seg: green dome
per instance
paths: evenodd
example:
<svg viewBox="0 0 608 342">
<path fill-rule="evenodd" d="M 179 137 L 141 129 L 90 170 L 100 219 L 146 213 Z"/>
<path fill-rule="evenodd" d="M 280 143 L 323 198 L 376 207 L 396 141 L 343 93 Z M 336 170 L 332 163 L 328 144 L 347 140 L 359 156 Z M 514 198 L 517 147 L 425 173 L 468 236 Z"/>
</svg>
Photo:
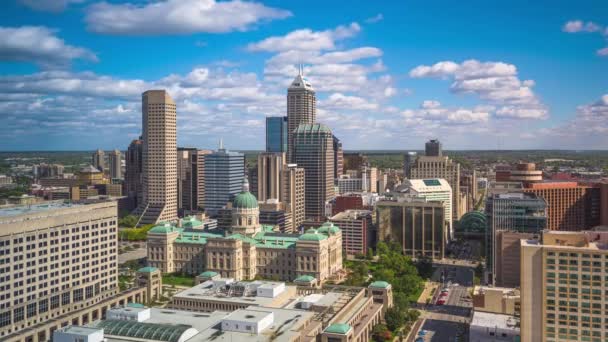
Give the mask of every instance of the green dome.
<svg viewBox="0 0 608 342">
<path fill-rule="evenodd" d="M 219 273 L 212 271 L 205 271 L 199 275 L 200 277 L 209 278 L 215 277 Z"/>
<path fill-rule="evenodd" d="M 154 272 L 158 270 L 158 268 L 149 266 L 141 268 L 136 272 L 145 273 L 150 273 Z"/>
<path fill-rule="evenodd" d="M 323 234 L 318 233 L 316 230 L 312 229 L 313 232 L 309 232 L 310 230 L 310 228 L 307 232 L 299 237 L 299 240 L 310 241 L 320 241 L 328 238 L 327 237 L 327 236 Z"/>
<path fill-rule="evenodd" d="M 295 279 L 295 282 L 304 282 L 309 283 L 315 280 L 316 279 L 312 276 L 308 275 L 304 275 Z"/>
<path fill-rule="evenodd" d="M 305 233 L 310 234 L 315 234 L 319 231 L 318 230 L 313 228 L 310 228 L 306 230 Z"/>
<path fill-rule="evenodd" d="M 248 191 L 243 191 L 236 196 L 233 201 L 233 208 L 244 209 L 253 209 L 258 208 L 258 202 L 256 197 Z"/>
<path fill-rule="evenodd" d="M 369 287 L 382 288 L 386 288 L 390 286 L 390 284 L 388 282 L 384 281 L 373 281 L 369 286 Z"/>
<path fill-rule="evenodd" d="M 458 224 L 458 231 L 462 232 L 471 233 L 482 233 L 486 231 L 487 225 L 487 219 L 486 215 L 482 212 L 478 211 L 472 211 L 463 215 L 460 220 Z"/>
<path fill-rule="evenodd" d="M 167 234 L 172 232 L 173 231 L 173 227 L 171 224 L 167 223 L 162 223 L 160 224 L 155 226 L 147 232 L 150 232 L 148 233 L 163 234 Z"/>
<path fill-rule="evenodd" d="M 332 324 L 326 328 L 324 332 L 329 333 L 339 334 L 343 334 L 344 335 L 348 333 L 351 328 L 351 326 L 347 324 L 343 323 L 334 323 Z"/>
<path fill-rule="evenodd" d="M 196 219 L 195 217 L 191 216 L 183 219 L 182 224 L 183 227 L 188 228 L 192 228 L 199 227 L 203 225 L 203 222 Z"/>
</svg>

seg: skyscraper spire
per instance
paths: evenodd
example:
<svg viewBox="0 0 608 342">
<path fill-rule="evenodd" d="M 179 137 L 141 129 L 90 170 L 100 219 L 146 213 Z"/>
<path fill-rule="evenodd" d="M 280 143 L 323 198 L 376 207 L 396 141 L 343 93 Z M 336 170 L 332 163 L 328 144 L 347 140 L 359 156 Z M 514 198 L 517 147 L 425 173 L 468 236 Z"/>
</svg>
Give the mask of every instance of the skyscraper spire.
<svg viewBox="0 0 608 342">
<path fill-rule="evenodd" d="M 302 76 L 303 76 L 303 66 L 301 62 L 299 65 L 299 75 Z"/>
<path fill-rule="evenodd" d="M 222 150 L 224 149 L 223 142 L 223 138 L 220 138 L 219 141 L 219 148 L 217 149 Z"/>
</svg>

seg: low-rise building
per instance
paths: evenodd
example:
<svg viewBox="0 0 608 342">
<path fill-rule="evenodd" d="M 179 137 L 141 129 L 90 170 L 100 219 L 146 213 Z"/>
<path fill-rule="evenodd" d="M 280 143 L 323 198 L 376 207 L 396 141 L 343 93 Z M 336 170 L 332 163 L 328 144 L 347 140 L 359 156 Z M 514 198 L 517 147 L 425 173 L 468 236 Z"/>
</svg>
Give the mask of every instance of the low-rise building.
<svg viewBox="0 0 608 342">
<path fill-rule="evenodd" d="M 519 321 L 515 316 L 507 315 L 477 311 L 473 314 L 473 318 L 469 327 L 469 342 L 514 342 L 519 341 L 520 336 Z"/>
<path fill-rule="evenodd" d="M 372 222 L 372 212 L 368 210 L 347 210 L 331 217 L 330 221 L 338 227 L 340 227 L 342 234 L 342 240 L 343 250 L 347 255 L 366 254 L 368 249 L 372 246 L 375 239 Z"/>
<path fill-rule="evenodd" d="M 520 315 L 520 293 L 518 289 L 497 287 L 479 286 L 475 286 L 472 297 L 473 306 L 475 311 L 478 311 L 518 316 Z"/>
<path fill-rule="evenodd" d="M 122 342 L 138 340 L 142 342 L 159 341 L 198 342 L 219 340 L 236 341 L 242 340 L 288 342 L 340 341 L 367 342 L 374 326 L 381 322 L 387 309 L 392 307 L 392 285 L 382 281 L 373 282 L 367 288 L 339 286 L 330 286 L 322 288 L 286 287 L 282 283 L 230 282 L 226 279 L 220 280 L 216 279 L 206 293 L 199 293 L 199 306 L 181 310 L 169 308 L 149 308 L 135 305 L 113 308 L 107 311 L 106 319 L 95 321 L 83 327 L 69 326 L 55 332 L 54 341 Z M 269 300 L 275 290 L 279 296 L 286 293 L 279 306 L 267 306 L 263 299 Z M 219 303 L 220 298 L 245 305 L 237 308 Z M 215 302 L 213 310 L 206 309 L 205 303 Z M 185 291 L 201 291 L 190 289 Z"/>
</svg>

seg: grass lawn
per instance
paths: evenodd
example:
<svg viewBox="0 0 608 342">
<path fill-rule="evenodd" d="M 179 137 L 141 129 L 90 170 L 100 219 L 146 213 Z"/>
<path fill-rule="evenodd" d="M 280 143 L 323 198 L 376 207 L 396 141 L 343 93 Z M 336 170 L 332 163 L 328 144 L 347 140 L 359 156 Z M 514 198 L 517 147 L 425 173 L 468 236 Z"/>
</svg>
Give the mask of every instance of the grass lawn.
<svg viewBox="0 0 608 342">
<path fill-rule="evenodd" d="M 193 276 L 182 275 L 180 274 L 166 274 L 162 276 L 163 285 L 167 285 L 186 286 L 190 287 L 194 286 L 195 282 L 195 280 Z"/>
</svg>

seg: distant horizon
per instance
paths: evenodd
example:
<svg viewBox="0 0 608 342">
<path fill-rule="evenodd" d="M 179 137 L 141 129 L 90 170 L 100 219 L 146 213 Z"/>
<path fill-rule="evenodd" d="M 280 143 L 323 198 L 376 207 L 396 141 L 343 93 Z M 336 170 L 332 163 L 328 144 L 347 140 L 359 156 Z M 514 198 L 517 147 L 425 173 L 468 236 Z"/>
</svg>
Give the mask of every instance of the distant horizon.
<svg viewBox="0 0 608 342">
<path fill-rule="evenodd" d="M 535 151 L 558 152 L 608 152 L 608 149 L 573 149 L 569 150 L 565 149 L 511 149 L 497 150 L 467 149 L 443 149 L 442 152 L 520 152 Z M 343 153 L 364 152 L 386 152 L 390 153 L 411 152 L 424 152 L 424 149 L 368 149 L 354 149 L 350 150 L 344 150 Z M 41 152 L 48 153 L 63 152 L 86 153 L 91 153 L 96 151 L 97 149 L 91 150 L 12 150 L 0 151 L 0 153 L 34 153 Z M 264 150 L 253 150 L 231 149 L 226 150 L 238 152 L 267 152 Z M 181 147 L 204 149 L 216 151 L 218 149 L 191 147 L 193 146 L 178 146 Z M 103 151 L 111 151 L 116 149 L 100 149 Z M 121 152 L 125 152 L 127 150 L 120 150 Z"/>
<path fill-rule="evenodd" d="M 382 150 L 396 146 L 423 146 L 425 140 L 436 137 L 454 150 L 477 150 L 480 146 L 497 150 L 603 150 L 608 148 L 608 89 L 604 78 L 608 69 L 608 4 L 603 0 L 584 0 L 556 5 L 550 2 L 515 0 L 502 3 L 477 0 L 461 3 L 442 1 L 431 3 L 398 1 L 380 2 L 356 1 L 351 6 L 325 0 L 290 2 L 274 0 L 234 1 L 201 0 L 109 1 L 8 0 L 3 3 L 0 31 L 0 149 L 10 151 L 69 151 L 74 147 L 90 150 L 99 148 L 124 150 L 141 132 L 141 95 L 148 89 L 165 89 L 176 103 L 178 145 L 213 146 L 222 136 L 228 147 L 260 150 L 264 147 L 265 117 L 286 115 L 286 91 L 300 71 L 316 92 L 316 121 L 327 125 L 347 150 Z"/>
</svg>

